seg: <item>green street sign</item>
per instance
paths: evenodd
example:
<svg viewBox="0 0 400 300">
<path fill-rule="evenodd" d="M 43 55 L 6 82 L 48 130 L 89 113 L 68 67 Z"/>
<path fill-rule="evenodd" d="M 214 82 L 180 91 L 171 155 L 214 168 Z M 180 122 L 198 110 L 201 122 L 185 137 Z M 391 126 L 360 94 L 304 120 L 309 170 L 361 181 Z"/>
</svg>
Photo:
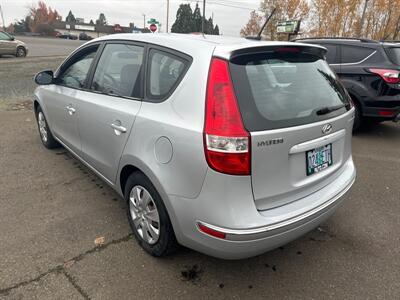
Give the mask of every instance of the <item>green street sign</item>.
<svg viewBox="0 0 400 300">
<path fill-rule="evenodd" d="M 299 31 L 300 23 L 300 21 L 295 20 L 293 21 L 281 21 L 277 23 L 277 33 L 295 34 L 296 33 Z"/>
<path fill-rule="evenodd" d="M 150 24 L 159 24 L 159 21 L 155 20 L 157 19 L 152 18 L 148 20 L 147 23 Z"/>
</svg>

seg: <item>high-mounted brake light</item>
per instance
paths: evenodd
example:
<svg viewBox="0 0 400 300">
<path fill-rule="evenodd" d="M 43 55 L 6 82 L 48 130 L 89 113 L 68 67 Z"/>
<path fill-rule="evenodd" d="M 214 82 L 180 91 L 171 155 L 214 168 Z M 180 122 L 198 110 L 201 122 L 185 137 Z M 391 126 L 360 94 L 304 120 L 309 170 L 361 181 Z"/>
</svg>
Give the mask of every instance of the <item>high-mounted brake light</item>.
<svg viewBox="0 0 400 300">
<path fill-rule="evenodd" d="M 301 52 L 301 49 L 297 47 L 282 47 L 277 49 L 274 51 L 279 52 L 284 52 L 293 53 L 297 53 Z"/>
<path fill-rule="evenodd" d="M 206 105 L 204 133 L 204 140 L 205 156 L 210 167 L 219 172 L 232 175 L 250 175 L 250 135 L 244 128 L 233 86 L 230 76 L 228 62 L 218 58 L 212 58 L 207 86 Z"/>
<path fill-rule="evenodd" d="M 380 76 L 384 81 L 391 84 L 395 84 L 400 83 L 400 71 L 395 70 L 391 69 L 379 69 L 371 68 L 373 69 L 369 69 L 369 71 Z"/>
</svg>

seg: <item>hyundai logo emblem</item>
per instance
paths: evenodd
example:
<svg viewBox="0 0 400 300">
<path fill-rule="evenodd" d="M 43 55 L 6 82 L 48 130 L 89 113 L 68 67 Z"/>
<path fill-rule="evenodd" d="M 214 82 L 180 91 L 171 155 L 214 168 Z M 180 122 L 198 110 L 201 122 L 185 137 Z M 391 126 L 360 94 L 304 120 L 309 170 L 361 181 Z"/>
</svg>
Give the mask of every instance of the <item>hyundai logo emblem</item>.
<svg viewBox="0 0 400 300">
<path fill-rule="evenodd" d="M 331 124 L 329 123 L 327 124 L 325 124 L 322 128 L 322 133 L 324 134 L 328 134 L 332 132 L 332 128 L 333 128 Z"/>
</svg>

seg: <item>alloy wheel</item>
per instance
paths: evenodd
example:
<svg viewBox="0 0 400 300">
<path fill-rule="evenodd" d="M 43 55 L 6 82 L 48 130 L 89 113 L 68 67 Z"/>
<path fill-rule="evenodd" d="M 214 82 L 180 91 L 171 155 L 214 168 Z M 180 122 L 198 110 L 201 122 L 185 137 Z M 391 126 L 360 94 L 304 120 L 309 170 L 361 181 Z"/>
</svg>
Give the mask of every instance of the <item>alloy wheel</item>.
<svg viewBox="0 0 400 300">
<path fill-rule="evenodd" d="M 130 216 L 131 214 L 132 221 L 137 231 L 137 232 L 144 241 L 151 245 L 154 244 L 158 241 L 160 234 L 160 220 L 158 211 L 155 203 L 149 192 L 145 188 L 138 185 L 133 187 L 130 193 L 129 200 Z"/>
<path fill-rule="evenodd" d="M 42 141 L 45 143 L 47 142 L 48 138 L 48 136 L 46 122 L 45 118 L 42 112 L 40 111 L 38 114 L 38 120 L 39 130 L 41 137 Z"/>
</svg>

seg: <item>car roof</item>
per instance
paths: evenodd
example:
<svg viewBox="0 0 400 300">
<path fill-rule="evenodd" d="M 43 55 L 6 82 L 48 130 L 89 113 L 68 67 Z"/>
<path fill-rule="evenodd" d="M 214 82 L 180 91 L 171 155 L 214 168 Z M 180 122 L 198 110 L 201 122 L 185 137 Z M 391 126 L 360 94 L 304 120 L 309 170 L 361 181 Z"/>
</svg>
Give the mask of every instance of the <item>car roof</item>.
<svg viewBox="0 0 400 300">
<path fill-rule="evenodd" d="M 165 33 L 160 33 L 154 34 L 148 33 L 144 34 L 128 33 L 122 34 L 115 34 L 101 37 L 88 42 L 93 43 L 97 41 L 102 41 L 123 40 L 149 43 L 169 48 L 192 55 L 200 51 L 207 49 L 210 51 L 214 51 L 214 55 L 217 56 L 228 59 L 233 51 L 236 50 L 248 48 L 268 46 L 283 46 L 288 45 L 293 46 L 294 42 L 268 41 L 260 41 L 237 37 L 230 37 L 218 35 L 187 34 Z M 320 46 L 315 45 L 314 47 L 320 48 L 325 50 L 325 48 Z M 310 47 L 309 43 L 302 46 Z M 296 46 L 303 44 L 296 43 Z"/>
</svg>

